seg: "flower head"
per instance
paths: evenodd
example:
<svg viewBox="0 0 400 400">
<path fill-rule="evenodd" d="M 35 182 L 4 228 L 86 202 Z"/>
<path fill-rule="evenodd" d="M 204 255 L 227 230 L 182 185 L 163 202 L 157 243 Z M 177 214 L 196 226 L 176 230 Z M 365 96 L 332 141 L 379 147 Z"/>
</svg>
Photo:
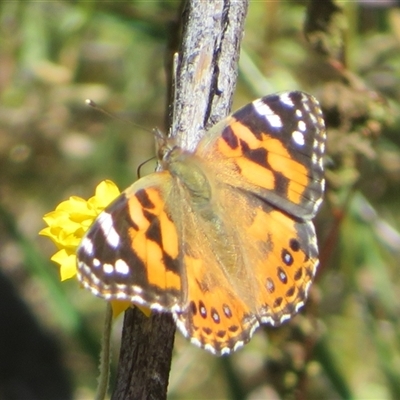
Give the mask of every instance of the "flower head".
<svg viewBox="0 0 400 400">
<path fill-rule="evenodd" d="M 60 273 L 61 281 L 72 278 L 77 274 L 77 268 L 76 251 L 85 233 L 89 228 L 97 217 L 120 193 L 119 188 L 111 181 L 107 180 L 100 183 L 96 188 L 95 195 L 86 201 L 79 197 L 73 196 L 59 204 L 54 211 L 46 214 L 43 219 L 48 226 L 40 231 L 39 234 L 50 238 L 57 245 L 58 250 L 50 259 L 60 265 Z M 131 305 L 131 302 L 121 301 L 112 301 L 113 311 L 114 315 L 117 315 Z"/>
</svg>

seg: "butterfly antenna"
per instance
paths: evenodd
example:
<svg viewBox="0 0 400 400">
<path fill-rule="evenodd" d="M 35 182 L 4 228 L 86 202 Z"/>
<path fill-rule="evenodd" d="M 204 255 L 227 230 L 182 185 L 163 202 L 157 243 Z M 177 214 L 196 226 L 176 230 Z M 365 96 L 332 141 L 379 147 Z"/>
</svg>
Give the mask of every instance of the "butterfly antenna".
<svg viewBox="0 0 400 400">
<path fill-rule="evenodd" d="M 95 102 L 94 101 L 90 99 L 86 99 L 85 102 L 87 105 L 100 112 L 114 119 L 122 120 L 120 118 L 112 114 L 101 107 Z M 125 121 L 123 122 L 127 122 L 129 121 Z"/>
<path fill-rule="evenodd" d="M 128 123 L 147 132 L 154 134 L 152 130 L 140 125 L 128 120 L 119 117 L 109 112 L 100 106 L 94 101 L 90 99 L 86 99 L 85 102 L 87 105 L 100 112 L 112 118 L 125 123 Z"/>
<path fill-rule="evenodd" d="M 127 120 L 123 119 L 112 114 L 101 107 L 95 102 L 94 101 L 90 99 L 86 99 L 85 102 L 87 105 L 108 116 L 110 117 L 126 123 L 129 123 L 137 127 L 146 131 L 147 132 L 151 132 L 153 136 L 154 135 L 156 139 L 164 141 L 164 136 L 162 132 L 157 129 L 155 130 L 151 130 L 139 125 Z M 153 156 L 140 164 L 137 169 L 137 174 L 138 180 L 141 176 L 141 170 L 144 165 L 150 161 L 157 158 L 156 156 Z"/>
<path fill-rule="evenodd" d="M 140 179 L 141 177 L 141 169 L 145 164 L 154 159 L 156 159 L 156 156 L 151 157 L 150 159 L 146 160 L 140 164 L 139 165 L 137 169 L 137 178 Z"/>
</svg>

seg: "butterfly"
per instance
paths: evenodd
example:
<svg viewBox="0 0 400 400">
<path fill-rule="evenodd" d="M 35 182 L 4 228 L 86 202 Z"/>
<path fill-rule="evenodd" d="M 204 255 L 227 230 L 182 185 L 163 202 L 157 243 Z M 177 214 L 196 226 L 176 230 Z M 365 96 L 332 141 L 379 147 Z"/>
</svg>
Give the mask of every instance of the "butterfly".
<svg viewBox="0 0 400 400">
<path fill-rule="evenodd" d="M 193 152 L 180 148 L 170 139 L 157 134 L 161 170 L 140 179 L 127 189 L 99 215 L 82 240 L 77 252 L 78 280 L 95 295 L 110 300 L 127 300 L 157 311 L 171 312 L 180 331 L 195 344 L 217 355 L 227 354 L 247 343 L 260 324 L 279 325 L 293 316 L 304 304 L 318 264 L 318 250 L 313 220 L 321 203 L 324 189 L 323 158 L 326 136 L 322 112 L 316 98 L 305 93 L 294 91 L 267 96 L 256 100 L 221 121 L 205 133 Z"/>
</svg>

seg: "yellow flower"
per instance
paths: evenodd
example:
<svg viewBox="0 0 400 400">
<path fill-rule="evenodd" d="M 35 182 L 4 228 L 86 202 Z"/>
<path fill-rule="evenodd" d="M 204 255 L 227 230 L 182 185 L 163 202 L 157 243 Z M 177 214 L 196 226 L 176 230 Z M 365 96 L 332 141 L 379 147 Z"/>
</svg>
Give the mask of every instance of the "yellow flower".
<svg viewBox="0 0 400 400">
<path fill-rule="evenodd" d="M 68 200 L 64 201 L 57 206 L 55 210 L 45 215 L 44 220 L 48 226 L 39 232 L 40 235 L 47 236 L 55 243 L 59 250 L 51 259 L 60 265 L 60 273 L 62 281 L 76 276 L 76 250 L 84 234 L 91 225 L 95 219 L 111 201 L 115 199 L 120 193 L 116 185 L 112 182 L 107 180 L 100 183 L 96 189 L 95 195 L 87 201 L 77 196 L 73 196 Z"/>
<path fill-rule="evenodd" d="M 85 233 L 97 217 L 120 193 L 119 188 L 111 181 L 107 180 L 100 183 L 96 188 L 95 195 L 87 201 L 77 196 L 73 196 L 59 204 L 55 210 L 45 215 L 43 219 L 48 226 L 39 232 L 39 234 L 50 238 L 57 245 L 58 250 L 50 259 L 60 265 L 60 273 L 61 281 L 72 278 L 76 275 L 77 271 L 76 264 L 76 251 Z M 112 301 L 112 303 L 114 317 L 129 307 L 132 303 L 124 301 Z M 148 316 L 148 311 L 144 313 Z"/>
</svg>

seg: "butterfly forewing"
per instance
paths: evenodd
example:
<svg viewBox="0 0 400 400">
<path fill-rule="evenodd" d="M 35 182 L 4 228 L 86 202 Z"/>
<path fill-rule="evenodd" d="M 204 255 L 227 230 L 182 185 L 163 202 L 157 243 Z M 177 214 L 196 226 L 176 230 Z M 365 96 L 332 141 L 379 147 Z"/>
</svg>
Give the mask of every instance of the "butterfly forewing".
<svg viewBox="0 0 400 400">
<path fill-rule="evenodd" d="M 77 253 L 78 265 L 78 278 L 86 288 L 90 289 L 94 294 L 109 300 L 126 300 L 158 310 L 173 310 L 181 302 L 182 290 L 182 267 L 179 261 L 179 242 L 178 233 L 165 204 L 165 199 L 169 197 L 171 188 L 171 176 L 167 170 L 141 179 L 124 192 L 100 214 L 83 239 Z"/>
<path fill-rule="evenodd" d="M 322 200 L 324 185 L 322 156 L 325 148 L 325 130 L 322 112 L 316 99 L 302 92 L 287 92 L 279 95 L 266 96 L 251 103 L 234 113 L 224 126 L 212 131 L 210 137 L 205 137 L 196 151 L 200 158 L 208 160 L 218 166 L 217 171 L 222 175 L 221 179 L 232 185 L 263 197 L 270 203 L 297 217 L 310 219 L 315 215 Z"/>
</svg>

